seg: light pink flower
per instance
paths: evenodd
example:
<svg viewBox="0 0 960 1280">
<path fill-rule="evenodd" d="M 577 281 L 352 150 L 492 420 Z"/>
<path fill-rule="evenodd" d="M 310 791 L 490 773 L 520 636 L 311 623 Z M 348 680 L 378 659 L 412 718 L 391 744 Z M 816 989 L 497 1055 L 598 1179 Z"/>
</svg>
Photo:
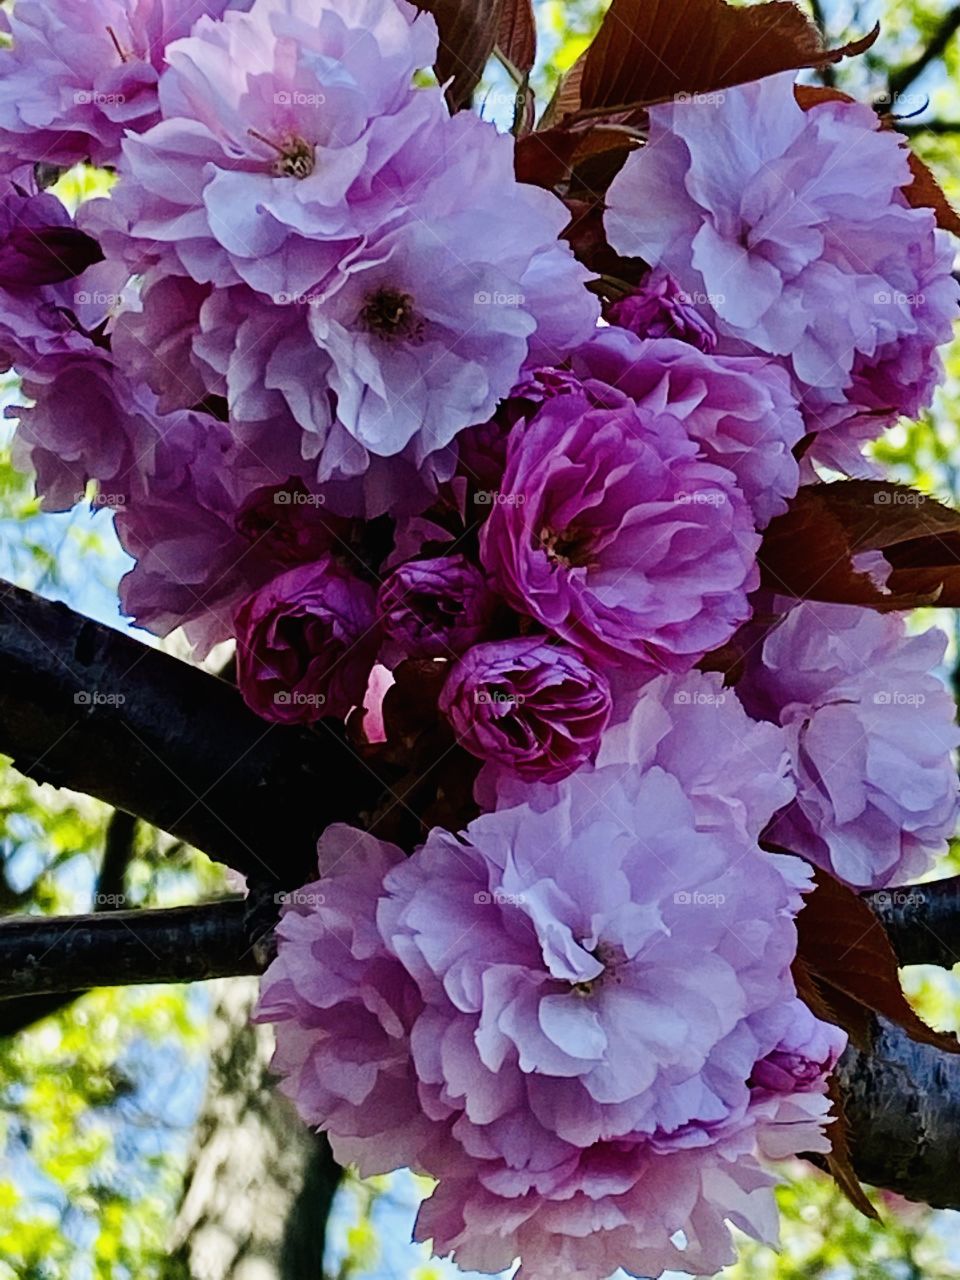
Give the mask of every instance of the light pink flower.
<svg viewBox="0 0 960 1280">
<path fill-rule="evenodd" d="M 902 188 L 911 182 L 906 143 L 895 131 L 884 129 L 870 106 L 829 100 L 803 111 L 795 98 L 793 72 L 786 72 L 709 97 L 651 107 L 649 144 L 632 155 L 610 187 L 606 225 L 610 242 L 620 253 L 639 256 L 672 274 L 721 338 L 721 351 L 762 353 L 779 358 L 791 372 L 809 429 L 827 433 L 817 444 L 817 456 L 850 472 L 862 466 L 858 447 L 902 414 L 914 416 L 927 404 L 942 373 L 936 347 L 950 339 L 960 291 L 951 276 L 953 253 L 947 234 L 936 231 L 933 211 L 909 206 Z"/>
<path fill-rule="evenodd" d="M 795 606 L 755 652 L 746 677 L 737 687 L 748 708 L 785 728 L 798 795 L 774 820 L 768 836 L 779 846 L 795 851 L 857 887 L 879 887 L 923 874 L 946 849 L 958 819 L 958 782 L 950 751 L 960 743 L 953 700 L 933 670 L 940 664 L 946 640 L 939 629 L 908 637 L 902 617 L 849 606 L 806 603 Z"/>
</svg>

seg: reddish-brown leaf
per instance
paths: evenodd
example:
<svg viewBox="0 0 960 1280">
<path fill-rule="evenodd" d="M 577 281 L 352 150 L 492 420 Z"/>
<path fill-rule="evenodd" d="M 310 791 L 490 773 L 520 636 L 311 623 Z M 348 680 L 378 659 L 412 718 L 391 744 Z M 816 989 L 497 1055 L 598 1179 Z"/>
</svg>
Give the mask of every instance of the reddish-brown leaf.
<svg viewBox="0 0 960 1280">
<path fill-rule="evenodd" d="M 868 1218 L 880 1222 L 880 1215 L 867 1196 L 855 1172 L 852 1161 L 850 1129 L 844 1109 L 843 1100 L 835 1075 L 828 1082 L 828 1096 L 831 1100 L 833 1117 L 826 1131 L 831 1144 L 831 1150 L 827 1157 L 829 1172 L 840 1189 L 849 1201 Z"/>
<path fill-rule="evenodd" d="M 773 521 L 767 529 L 759 555 L 765 584 L 779 593 L 823 601 L 864 605 L 883 610 L 904 609 L 927 603 L 951 607 L 960 606 L 960 513 L 905 486 L 879 481 L 852 480 L 802 487 L 787 513 Z M 885 595 L 866 573 L 854 570 L 853 556 L 867 551 L 880 551 L 892 566 Z"/>
<path fill-rule="evenodd" d="M 819 31 L 795 4 L 780 0 L 734 8 L 720 0 L 614 0 L 584 60 L 577 107 L 571 107 L 572 91 L 568 85 L 566 111 L 636 107 L 668 99 L 680 92 L 695 93 L 708 92 L 755 80 L 782 70 L 819 66 L 865 51 L 875 39 L 878 32 L 834 50 L 825 49 Z"/>
<path fill-rule="evenodd" d="M 831 989 L 846 996 L 856 1006 L 882 1016 L 898 1025 L 913 1039 L 952 1053 L 960 1053 L 960 1044 L 953 1034 L 936 1031 L 921 1020 L 907 1001 L 900 984 L 898 961 L 884 928 L 868 905 L 852 890 L 821 870 L 815 873 L 816 887 L 806 900 L 797 920 L 798 936 L 798 956 L 829 1006 Z"/>
<path fill-rule="evenodd" d="M 793 961 L 792 972 L 798 995 L 818 1018 L 842 1028 L 848 1035 L 852 1043 L 863 1052 L 871 1052 L 876 1029 L 876 1021 L 871 1011 L 821 979 L 814 977 L 802 956 L 798 954 Z"/>
<path fill-rule="evenodd" d="M 446 91 L 451 110 L 457 110 L 467 104 L 494 49 L 498 36 L 502 0 L 415 0 L 419 8 L 430 12 L 436 19 L 440 36 L 440 46 L 435 70 L 441 85 L 451 81 Z"/>
<path fill-rule="evenodd" d="M 537 37 L 536 22 L 532 0 L 502 0 L 496 44 L 501 53 L 521 75 L 528 73 L 534 65 L 537 47 Z"/>
<path fill-rule="evenodd" d="M 545 109 L 538 127 L 542 130 L 552 129 L 556 125 L 567 115 L 576 112 L 581 104 L 581 84 L 587 55 L 585 51 L 577 60 L 561 77 L 553 96 Z"/>
<path fill-rule="evenodd" d="M 960 237 L 960 216 L 950 203 L 930 168 L 916 154 L 911 151 L 909 159 L 910 168 L 913 175 L 913 183 L 903 188 L 904 195 L 913 207 L 929 207 L 934 211 L 938 226 Z"/>
</svg>

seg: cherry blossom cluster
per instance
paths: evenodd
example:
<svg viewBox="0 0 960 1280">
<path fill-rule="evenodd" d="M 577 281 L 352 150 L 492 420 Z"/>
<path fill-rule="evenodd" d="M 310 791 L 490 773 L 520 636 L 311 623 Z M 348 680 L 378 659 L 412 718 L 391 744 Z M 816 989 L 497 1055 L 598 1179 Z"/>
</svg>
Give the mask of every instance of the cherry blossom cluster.
<svg viewBox="0 0 960 1280">
<path fill-rule="evenodd" d="M 120 584 L 123 614 L 159 637 L 181 627 L 200 655 L 232 641 L 241 696 L 267 722 L 334 725 L 361 752 L 390 737 L 380 704 L 390 682 L 420 672 L 425 704 L 473 789 L 459 829 L 424 831 L 413 851 L 345 825 L 322 837 L 318 881 L 285 908 L 257 1016 L 277 1025 L 277 1070 L 304 1119 L 329 1133 L 337 1157 L 369 1175 L 407 1166 L 438 1179 L 415 1230 L 467 1269 L 601 1280 L 616 1270 L 712 1274 L 733 1259 L 729 1226 L 775 1241 L 772 1159 L 826 1149 L 827 1081 L 846 1039 L 799 1000 L 790 971 L 812 864 L 855 887 L 881 887 L 927 871 L 953 832 L 958 815 L 953 704 L 938 676 L 940 633 L 909 634 L 903 615 L 792 599 L 760 586 L 763 532 L 822 471 L 867 475 L 862 444 L 930 403 L 959 302 L 950 237 L 903 195 L 912 178 L 902 140 L 857 103 L 798 100 L 791 73 L 649 109 L 649 142 L 632 153 L 610 188 L 604 226 L 612 250 L 643 267 L 624 287 L 602 287 L 562 238 L 569 212 L 557 195 L 516 180 L 513 138 L 467 110 L 453 115 L 429 73 L 439 45 L 434 18 L 401 0 L 17 0 L 0 68 L 0 359 L 22 379 L 15 449 L 49 511 L 105 503 L 134 565 Z M 45 186 L 53 169 L 83 162 L 111 170 L 111 192 L 70 212 Z M 891 566 L 873 555 L 870 576 L 883 591 Z"/>
</svg>

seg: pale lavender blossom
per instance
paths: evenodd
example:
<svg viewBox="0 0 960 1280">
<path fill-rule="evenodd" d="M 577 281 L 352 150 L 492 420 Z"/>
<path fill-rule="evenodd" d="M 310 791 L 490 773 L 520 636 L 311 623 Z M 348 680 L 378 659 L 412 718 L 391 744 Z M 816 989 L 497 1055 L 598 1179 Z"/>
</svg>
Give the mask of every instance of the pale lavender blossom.
<svg viewBox="0 0 960 1280">
<path fill-rule="evenodd" d="M 960 743 L 953 700 L 942 682 L 933 672 L 941 660 L 947 638 L 937 629 L 909 637 L 902 617 L 850 606 L 803 603 L 793 608 L 754 653 L 746 677 L 737 687 L 749 710 L 781 725 L 786 731 L 797 788 L 797 798 L 776 817 L 768 833 L 774 843 L 806 857 L 856 887 L 880 887 L 922 875 L 946 849 L 958 819 L 958 782 L 950 751 Z"/>
<path fill-rule="evenodd" d="M 632 155 L 610 187 L 606 225 L 611 244 L 622 254 L 637 255 L 672 274 L 721 338 L 721 351 L 759 351 L 781 359 L 790 371 L 810 429 L 827 433 L 816 446 L 823 459 L 850 472 L 859 468 L 859 443 L 878 434 L 901 413 L 915 415 L 929 400 L 942 372 L 936 348 L 950 339 L 960 291 L 951 274 L 953 253 L 947 234 L 936 231 L 933 211 L 909 206 L 902 189 L 912 181 L 905 142 L 895 131 L 884 129 L 870 106 L 830 100 L 803 111 L 796 99 L 792 71 L 726 90 L 718 96 L 651 107 L 649 144 Z"/>
<path fill-rule="evenodd" d="M 0 150 L 11 159 L 67 166 L 88 159 L 96 165 L 114 165 L 119 159 L 122 138 L 127 130 L 141 131 L 158 120 L 157 85 L 168 43 L 188 33 L 194 21 L 204 14 L 219 17 L 227 7 L 242 8 L 249 0 L 84 0 L 17 0 L 6 22 L 13 46 L 0 50 Z"/>
<path fill-rule="evenodd" d="M 437 829 L 412 857 L 348 827 L 333 827 L 320 840 L 320 878 L 300 892 L 279 923 L 279 956 L 266 975 L 257 1018 L 277 1024 L 276 1067 L 304 1119 L 328 1133 L 338 1160 L 358 1163 L 364 1175 L 406 1165 L 440 1179 L 419 1217 L 416 1234 L 468 1270 L 501 1271 L 520 1257 L 525 1278 L 547 1280 L 561 1267 L 584 1280 L 603 1280 L 620 1265 L 637 1275 L 658 1276 L 666 1267 L 709 1275 L 734 1258 L 726 1218 L 768 1242 L 777 1234 L 771 1177 L 758 1162 L 760 1151 L 824 1150 L 824 1079 L 805 1069 L 783 1094 L 748 1083 L 758 1064 L 811 1043 L 811 1029 L 789 973 L 797 941 L 793 920 L 810 872 L 796 859 L 763 854 L 734 831 L 702 833 L 678 781 L 662 770 L 612 766 L 556 785 L 553 804 L 538 811 L 523 805 L 479 818 L 459 838 Z"/>
</svg>

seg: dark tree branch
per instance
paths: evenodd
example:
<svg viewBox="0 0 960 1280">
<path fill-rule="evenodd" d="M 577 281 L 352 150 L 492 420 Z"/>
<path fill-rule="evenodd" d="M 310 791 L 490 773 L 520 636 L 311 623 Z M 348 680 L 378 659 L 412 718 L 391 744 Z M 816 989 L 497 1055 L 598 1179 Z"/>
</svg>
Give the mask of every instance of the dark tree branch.
<svg viewBox="0 0 960 1280">
<path fill-rule="evenodd" d="M 845 1112 L 851 1128 L 853 1164 L 861 1180 L 938 1208 L 960 1208 L 960 1168 L 957 1161 L 957 1136 L 960 1131 L 960 1057 L 913 1041 L 891 1024 L 879 1021 L 869 1054 L 850 1046 L 842 1057 L 838 1070 Z"/>
<path fill-rule="evenodd" d="M 951 877 L 918 885 L 867 892 L 863 896 L 882 922 L 890 938 L 901 964 L 932 964 L 951 969 L 960 959 L 960 877 Z"/>
<path fill-rule="evenodd" d="M 7 918 L 0 922 L 0 1002 L 17 997 L 78 993 L 92 987 L 195 981 L 262 972 L 270 958 L 270 938 L 253 926 L 248 900 L 232 899 L 209 904 L 156 910 L 120 911 L 69 917 L 27 915 Z"/>
<path fill-rule="evenodd" d="M 332 821 L 352 819 L 375 804 L 381 785 L 357 760 L 331 721 L 309 730 L 267 724 L 246 708 L 236 688 L 198 669 L 10 584 L 0 584 L 0 749 L 28 777 L 91 795 L 178 837 L 258 881 L 278 881 L 290 887 L 304 882 L 313 861 L 316 838 Z"/>
<path fill-rule="evenodd" d="M 123 906 L 126 872 L 132 857 L 138 823 L 137 819 L 119 810 L 115 810 L 107 823 L 103 854 L 96 881 L 94 900 L 94 908 L 96 912 L 116 910 Z M 41 1019 L 51 1015 L 70 1004 L 81 992 L 71 992 L 67 994 L 41 994 L 6 1000 L 0 1006 L 0 1037 L 12 1036 Z"/>
<path fill-rule="evenodd" d="M 942 56 L 951 40 L 960 27 L 960 4 L 949 10 L 942 18 L 940 23 L 927 45 L 915 59 L 891 71 L 888 77 L 888 99 L 893 104 L 897 97 L 901 95 L 922 75 L 926 68 Z"/>
</svg>

